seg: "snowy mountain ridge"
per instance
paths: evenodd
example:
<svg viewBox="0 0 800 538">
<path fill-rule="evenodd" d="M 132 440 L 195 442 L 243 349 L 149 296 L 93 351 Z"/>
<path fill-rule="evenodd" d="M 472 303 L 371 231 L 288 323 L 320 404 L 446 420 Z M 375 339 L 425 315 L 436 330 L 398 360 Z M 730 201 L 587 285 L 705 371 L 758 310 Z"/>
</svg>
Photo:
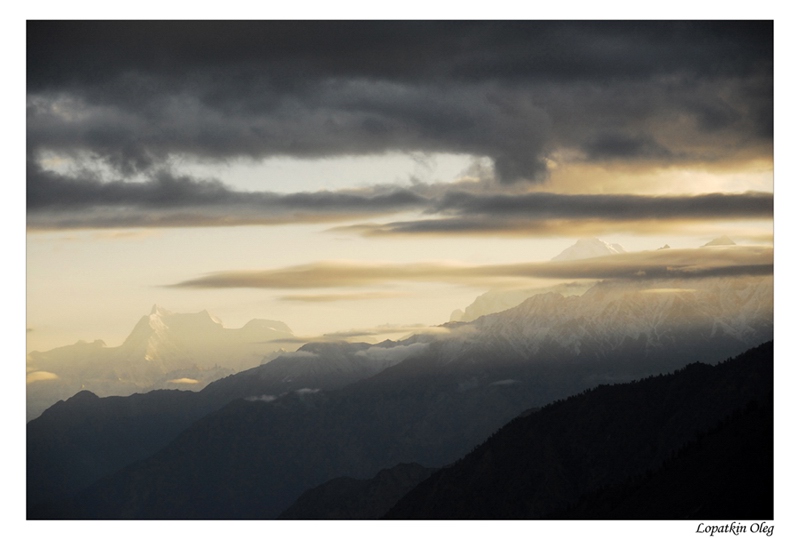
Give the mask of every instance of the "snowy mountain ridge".
<svg viewBox="0 0 800 538">
<path fill-rule="evenodd" d="M 81 342 L 47 351 L 33 351 L 28 354 L 28 419 L 32 418 L 57 401 L 68 397 L 81 390 L 89 390 L 100 396 L 125 395 L 162 388 L 202 389 L 210 382 L 235 372 L 254 367 L 285 345 L 285 340 L 293 337 L 292 330 L 282 322 L 256 319 L 237 329 L 226 329 L 220 321 L 205 310 L 197 313 L 173 313 L 155 304 L 149 314 L 141 317 L 123 343 L 116 347 L 107 347 L 101 339 L 91 343 Z"/>
<path fill-rule="evenodd" d="M 601 357 L 635 342 L 641 347 L 644 357 L 672 346 L 682 339 L 692 338 L 712 340 L 716 338 L 754 345 L 771 338 L 773 327 L 774 292 L 772 276 L 702 279 L 692 282 L 689 289 L 686 280 L 670 280 L 639 282 L 599 282 L 582 295 L 566 296 L 553 292 L 535 295 L 514 308 L 482 317 L 470 323 L 454 327 L 450 339 L 461 342 L 457 346 L 499 347 L 513 350 L 521 356 L 533 356 L 545 349 L 560 349 L 568 354 Z"/>
</svg>

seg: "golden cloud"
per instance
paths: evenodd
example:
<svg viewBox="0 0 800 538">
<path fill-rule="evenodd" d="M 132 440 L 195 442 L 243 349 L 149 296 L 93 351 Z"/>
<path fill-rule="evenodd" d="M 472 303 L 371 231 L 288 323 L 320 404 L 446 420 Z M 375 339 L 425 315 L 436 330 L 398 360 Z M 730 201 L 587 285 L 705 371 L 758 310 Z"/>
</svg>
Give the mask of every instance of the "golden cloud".
<svg viewBox="0 0 800 538">
<path fill-rule="evenodd" d="M 486 265 L 470 265 L 443 263 L 386 264 L 349 262 L 322 262 L 283 268 L 252 271 L 225 271 L 210 274 L 175 284 L 170 287 L 215 289 L 222 288 L 304 289 L 372 286 L 400 282 L 439 282 L 480 286 L 510 279 L 619 279 L 694 278 L 704 277 L 773 274 L 773 247 L 736 246 L 692 249 L 671 249 L 621 254 L 573 261 Z"/>
</svg>

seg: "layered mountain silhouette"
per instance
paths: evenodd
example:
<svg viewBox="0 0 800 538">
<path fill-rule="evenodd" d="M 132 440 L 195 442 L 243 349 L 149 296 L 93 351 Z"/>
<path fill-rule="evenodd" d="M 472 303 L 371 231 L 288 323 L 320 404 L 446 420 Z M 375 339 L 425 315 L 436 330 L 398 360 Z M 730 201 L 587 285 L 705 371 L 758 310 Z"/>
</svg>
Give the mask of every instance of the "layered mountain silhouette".
<svg viewBox="0 0 800 538">
<path fill-rule="evenodd" d="M 429 519 L 773 519 L 773 455 L 772 346 L 770 342 L 713 368 L 694 363 L 674 374 L 611 387 L 601 387 L 536 410 L 525 412 L 464 458 L 437 473 L 421 485 L 434 471 L 407 463 L 382 471 L 369 481 L 344 477 L 334 479 L 305 493 L 280 516 L 287 519 L 373 519 L 377 517 Z M 378 509 L 393 501 L 398 504 L 380 514 Z M 715 427 L 705 427 L 721 416 Z M 690 411 L 702 404 L 703 411 Z M 714 411 L 705 411 L 709 403 Z"/>
<path fill-rule="evenodd" d="M 199 392 L 161 390 L 124 397 L 99 397 L 88 391 L 83 391 L 65 401 L 57 403 L 27 425 L 27 494 L 29 509 L 48 511 L 51 503 L 67 498 L 103 476 L 156 452 L 198 419 L 236 399 L 266 402 L 291 392 L 339 388 L 374 374 L 427 345 L 397 346 L 387 342 L 376 347 L 366 344 L 324 343 L 308 344 L 296 352 L 283 355 L 265 364 L 215 382 Z M 369 354 L 365 351 L 372 347 L 382 352 Z"/>
<path fill-rule="evenodd" d="M 646 519 L 690 518 L 695 519 L 772 519 L 772 469 L 773 347 L 768 343 L 716 366 L 692 364 L 672 375 L 658 376 L 627 384 L 600 387 L 516 418 L 455 464 L 437 472 L 408 493 L 385 515 L 390 519 L 529 519 L 533 518 Z"/>
<path fill-rule="evenodd" d="M 117 347 L 107 347 L 101 339 L 91 343 L 82 342 L 44 352 L 33 351 L 28 354 L 28 372 L 49 372 L 48 379 L 28 383 L 27 388 L 27 420 L 37 417 L 47 407 L 82 390 L 87 390 L 101 396 L 124 395 L 158 389 L 201 390 L 210 382 L 238 371 L 259 365 L 263 359 L 281 348 L 282 340 L 293 337 L 292 331 L 283 322 L 254 319 L 238 329 L 225 328 L 220 321 L 206 311 L 188 314 L 170 312 L 154 304 L 149 315 L 143 316 L 123 343 Z"/>
<path fill-rule="evenodd" d="M 219 381 L 185 399 L 198 399 L 169 429 L 153 430 L 154 421 L 138 417 L 130 431 L 159 441 L 134 453 L 118 447 L 125 454 L 112 462 L 108 456 L 110 424 L 118 419 L 118 411 L 102 412 L 110 398 L 81 397 L 79 402 L 67 401 L 28 424 L 29 517 L 142 518 L 275 518 L 307 490 L 342 475 L 363 481 L 397 464 L 413 462 L 428 468 L 443 467 L 461 457 L 518 414 L 604 383 L 618 383 L 669 372 L 696 360 L 713 363 L 772 338 L 772 278 L 700 279 L 687 289 L 669 281 L 632 284 L 599 283 L 581 296 L 566 297 L 552 292 L 533 296 L 518 307 L 467 323 L 447 324 L 448 335 L 417 335 L 398 343 L 311 346 Z M 62 460 L 67 452 L 86 469 L 99 469 L 89 481 Z M 71 424 L 59 430 L 55 411 L 59 407 Z M 81 403 L 81 412 L 66 412 Z"/>
</svg>

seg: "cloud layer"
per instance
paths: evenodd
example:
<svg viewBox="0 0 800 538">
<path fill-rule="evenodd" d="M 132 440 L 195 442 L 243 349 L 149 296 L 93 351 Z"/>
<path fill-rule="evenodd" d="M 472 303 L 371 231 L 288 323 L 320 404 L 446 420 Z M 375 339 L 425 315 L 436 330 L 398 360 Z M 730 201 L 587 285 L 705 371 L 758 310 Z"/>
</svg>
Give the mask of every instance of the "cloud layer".
<svg viewBox="0 0 800 538">
<path fill-rule="evenodd" d="M 519 233 L 550 235 L 571 229 L 570 235 L 603 235 L 619 225 L 627 226 L 639 222 L 657 223 L 660 228 L 684 221 L 760 219 L 772 219 L 773 197 L 771 193 L 712 194 L 691 196 L 599 195 L 569 195 L 540 192 L 507 194 L 488 191 L 482 183 L 431 185 L 418 184 L 407 187 L 380 185 L 358 189 L 281 194 L 270 192 L 244 192 L 232 190 L 219 181 L 195 179 L 161 170 L 149 181 L 107 181 L 94 177 L 72 178 L 45 169 L 28 161 L 28 228 L 39 229 L 272 225 L 292 223 L 340 222 L 375 217 L 386 217 L 409 210 L 424 214 L 424 218 L 380 224 L 360 224 L 337 229 L 370 235 L 393 234 Z"/>
<path fill-rule="evenodd" d="M 392 264 L 326 262 L 258 271 L 224 271 L 177 283 L 173 287 L 203 289 L 232 288 L 289 289 L 317 289 L 347 287 L 364 287 L 403 282 L 440 282 L 484 286 L 511 279 L 630 279 L 700 278 L 725 276 L 770 275 L 773 271 L 773 249 L 766 247 L 737 247 L 728 248 L 670 249 L 621 254 L 575 261 L 488 265 L 461 265 L 434 263 Z"/>
<path fill-rule="evenodd" d="M 221 183 L 176 175 L 169 167 L 173 159 L 185 157 L 202 162 L 223 162 L 236 158 L 262 159 L 273 156 L 316 157 L 414 151 L 466 154 L 491 158 L 499 186 L 546 180 L 550 160 L 607 163 L 638 162 L 661 166 L 679 163 L 724 163 L 735 159 L 772 158 L 772 21 L 666 22 L 372 22 L 222 22 L 28 21 L 27 26 L 27 90 L 28 208 L 34 214 L 33 227 L 41 226 L 48 211 L 89 213 L 82 226 L 106 226 L 226 224 L 224 204 L 238 208 L 228 220 L 238 223 L 257 223 L 260 218 L 242 213 L 243 202 Z M 42 164 L 53 155 L 77 164 L 69 172 L 53 173 Z M 254 204 L 271 205 L 269 178 Z M 400 208 L 416 200 L 386 199 L 384 207 Z M 50 226 L 79 226 L 77 219 L 54 219 Z M 105 167 L 101 178 L 90 172 L 92 163 Z M 117 218 L 108 208 L 126 207 L 127 214 Z M 332 202 L 331 214 L 341 210 L 342 200 Z"/>
<path fill-rule="evenodd" d="M 433 202 L 426 212 L 440 217 L 376 224 L 360 224 L 336 228 L 341 231 L 350 231 L 367 235 L 405 235 L 502 234 L 592 236 L 636 229 L 640 233 L 657 233 L 703 221 L 757 219 L 772 219 L 774 203 L 772 194 L 753 192 L 738 194 L 715 193 L 695 196 L 595 195 L 567 195 L 547 193 L 509 194 L 477 194 L 462 192 L 451 192 Z"/>
</svg>

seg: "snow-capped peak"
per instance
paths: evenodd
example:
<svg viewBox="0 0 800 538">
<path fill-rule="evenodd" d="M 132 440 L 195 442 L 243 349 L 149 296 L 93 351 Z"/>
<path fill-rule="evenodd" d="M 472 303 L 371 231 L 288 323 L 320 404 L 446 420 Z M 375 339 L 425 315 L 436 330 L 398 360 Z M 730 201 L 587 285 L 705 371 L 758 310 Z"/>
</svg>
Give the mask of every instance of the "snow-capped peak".
<svg viewBox="0 0 800 538">
<path fill-rule="evenodd" d="M 573 245 L 569 247 L 551 260 L 554 261 L 565 261 L 583 259 L 622 253 L 626 252 L 624 248 L 618 244 L 611 244 L 597 238 L 585 238 L 579 240 Z"/>
<path fill-rule="evenodd" d="M 151 309 L 150 313 L 151 317 L 152 315 L 165 316 L 172 314 L 173 313 L 156 304 L 154 304 Z"/>
<path fill-rule="evenodd" d="M 704 245 L 704 247 L 713 246 L 729 246 L 736 245 L 736 243 L 730 239 L 726 234 L 722 236 L 718 237 L 709 242 Z"/>
</svg>

